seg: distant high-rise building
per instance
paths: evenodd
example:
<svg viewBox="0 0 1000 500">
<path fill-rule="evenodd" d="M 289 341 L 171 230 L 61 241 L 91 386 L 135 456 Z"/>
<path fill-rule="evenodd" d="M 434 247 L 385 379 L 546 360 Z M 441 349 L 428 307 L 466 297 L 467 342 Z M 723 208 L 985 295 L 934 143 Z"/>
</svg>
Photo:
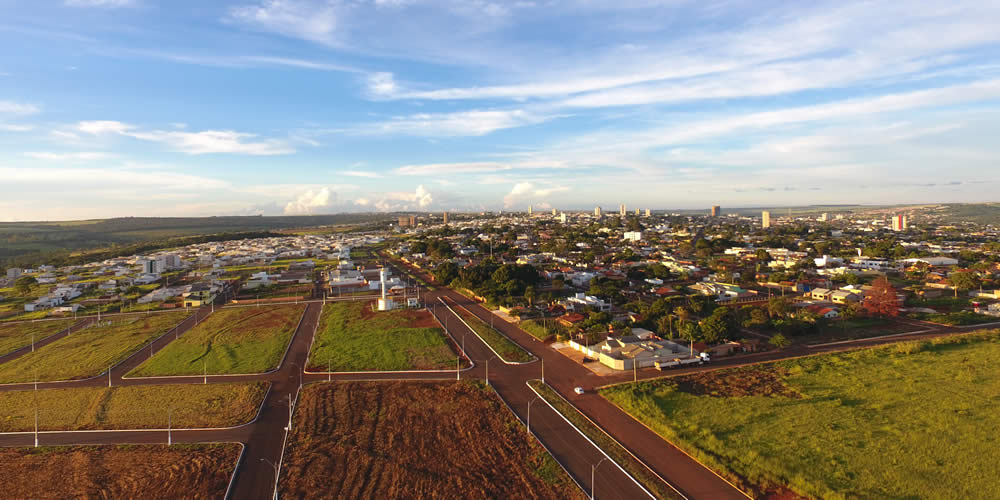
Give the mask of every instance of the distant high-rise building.
<svg viewBox="0 0 1000 500">
<path fill-rule="evenodd" d="M 624 203 L 620 205 L 619 212 L 620 216 L 625 216 L 627 211 L 626 204 L 625 205 Z"/>
<path fill-rule="evenodd" d="M 770 211 L 762 211 L 761 216 L 761 227 L 765 229 L 771 227 Z"/>
<path fill-rule="evenodd" d="M 551 212 L 552 216 L 556 216 L 557 214 L 557 210 L 554 208 L 552 208 Z"/>
<path fill-rule="evenodd" d="M 529 216 L 533 215 L 533 206 L 531 205 L 529 205 L 528 210 L 528 214 Z"/>
<path fill-rule="evenodd" d="M 596 206 L 594 210 L 594 215 L 599 218 L 602 217 L 602 209 L 600 206 Z"/>
<path fill-rule="evenodd" d="M 638 216 L 640 215 L 640 210 L 641 209 L 637 208 L 635 210 L 635 215 Z"/>
<path fill-rule="evenodd" d="M 892 217 L 892 230 L 897 231 L 903 231 L 907 229 L 907 217 L 904 215 L 896 215 Z"/>
<path fill-rule="evenodd" d="M 721 208 L 719 205 L 715 205 L 711 207 L 711 216 L 714 217 L 718 217 L 721 213 Z"/>
<path fill-rule="evenodd" d="M 818 221 L 824 222 L 829 220 L 829 217 L 828 213 L 823 213 L 819 216 Z"/>
<path fill-rule="evenodd" d="M 405 227 L 409 226 L 409 217 L 407 216 L 400 216 L 398 219 L 398 226 L 401 227 Z"/>
<path fill-rule="evenodd" d="M 412 227 L 416 227 L 417 225 L 417 220 L 416 216 L 411 215 L 410 217 L 409 215 L 409 225 Z"/>
<path fill-rule="evenodd" d="M 650 217 L 651 215 L 651 209 L 647 208 L 645 210 L 645 215 L 646 217 Z"/>
<path fill-rule="evenodd" d="M 448 224 L 448 214 L 449 213 L 445 212 L 443 214 L 443 224 Z"/>
<path fill-rule="evenodd" d="M 563 212 L 564 213 L 560 213 L 560 222 L 564 224 L 567 223 L 567 217 L 565 213 Z"/>
</svg>

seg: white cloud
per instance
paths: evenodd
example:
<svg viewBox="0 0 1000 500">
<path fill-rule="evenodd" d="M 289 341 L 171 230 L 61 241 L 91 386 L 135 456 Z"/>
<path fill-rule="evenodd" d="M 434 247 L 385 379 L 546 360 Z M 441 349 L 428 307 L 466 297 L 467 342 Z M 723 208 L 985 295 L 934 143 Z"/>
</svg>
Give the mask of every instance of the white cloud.
<svg viewBox="0 0 1000 500">
<path fill-rule="evenodd" d="M 419 185 L 413 192 L 393 192 L 383 193 L 382 198 L 372 203 L 377 210 L 383 212 L 394 211 L 419 210 L 424 210 L 428 209 L 434 200 L 433 196 L 423 185 Z"/>
<path fill-rule="evenodd" d="M 67 153 L 45 152 L 24 152 L 24 156 L 37 159 L 52 161 L 88 161 L 106 159 L 112 157 L 109 153 L 101 152 L 77 152 Z"/>
<path fill-rule="evenodd" d="M 125 7 L 135 5 L 135 0 L 65 0 L 64 4 L 68 6 L 79 7 L 110 7 L 108 8 Z"/>
<path fill-rule="evenodd" d="M 254 155 L 278 155 L 294 153 L 295 149 L 286 141 L 274 139 L 252 140 L 258 135 L 227 130 L 208 130 L 197 132 L 189 132 L 181 130 L 159 130 L 143 131 L 132 125 L 116 121 L 83 121 L 76 124 L 75 129 L 81 132 L 94 135 L 118 134 L 136 139 L 160 143 L 174 151 L 194 155 L 214 153 L 230 153 Z"/>
<path fill-rule="evenodd" d="M 503 197 L 504 208 L 511 208 L 521 203 L 536 202 L 539 208 L 551 208 L 551 204 L 541 199 L 556 193 L 569 191 L 571 189 L 566 186 L 554 186 L 538 187 L 532 182 L 523 181 L 516 183 L 508 194 Z"/>
<path fill-rule="evenodd" d="M 34 129 L 34 127 L 30 125 L 12 124 L 0 124 L 0 131 L 15 132 L 25 132 L 30 131 Z"/>
<path fill-rule="evenodd" d="M 32 104 L 4 100 L 0 100 L 0 114 L 27 115 L 34 114 L 39 112 L 39 108 Z"/>
<path fill-rule="evenodd" d="M 332 201 L 336 200 L 337 196 L 328 187 L 324 187 L 315 191 L 311 190 L 307 190 L 285 206 L 284 211 L 285 215 L 301 215 L 319 213 L 324 213 L 330 209 Z"/>
<path fill-rule="evenodd" d="M 367 93 L 371 96 L 376 98 L 383 97 L 390 97 L 394 95 L 398 89 L 398 85 L 395 81 L 393 74 L 388 72 L 376 72 L 368 76 L 367 83 Z"/>
<path fill-rule="evenodd" d="M 346 171 L 341 171 L 339 174 L 352 177 L 375 178 L 380 178 L 383 176 L 378 173 L 373 171 L 348 170 Z"/>
<path fill-rule="evenodd" d="M 295 149 L 285 141 L 270 139 L 258 141 L 246 141 L 255 138 L 257 134 L 242 133 L 229 130 L 207 130 L 199 132 L 163 131 L 135 132 L 125 134 L 135 138 L 164 144 L 174 151 L 194 155 L 216 153 L 231 153 L 253 155 L 280 155 L 294 153 Z"/>
<path fill-rule="evenodd" d="M 82 121 L 77 124 L 75 128 L 79 131 L 85 133 L 97 135 L 116 133 L 123 134 L 134 128 L 133 126 L 119 121 L 101 120 L 95 121 Z"/>
<path fill-rule="evenodd" d="M 338 16 L 335 1 L 265 0 L 256 4 L 234 7 L 229 12 L 229 19 L 258 30 L 277 33 L 286 36 L 331 45 L 335 42 L 334 34 L 338 26 Z"/>
<path fill-rule="evenodd" d="M 357 130 L 363 134 L 394 134 L 434 137 L 480 136 L 499 130 L 537 124 L 549 120 L 552 116 L 541 115 L 518 109 L 519 110 L 474 110 L 449 113 L 422 113 L 395 117 L 390 120 L 363 126 Z"/>
</svg>

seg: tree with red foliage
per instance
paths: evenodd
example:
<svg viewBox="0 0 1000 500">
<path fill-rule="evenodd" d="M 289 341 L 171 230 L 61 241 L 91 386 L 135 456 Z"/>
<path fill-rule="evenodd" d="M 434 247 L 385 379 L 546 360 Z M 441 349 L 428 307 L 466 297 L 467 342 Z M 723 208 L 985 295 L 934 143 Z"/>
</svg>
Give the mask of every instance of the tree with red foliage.
<svg viewBox="0 0 1000 500">
<path fill-rule="evenodd" d="M 875 280 L 872 284 L 872 288 L 866 292 L 863 303 L 863 307 L 868 314 L 881 317 L 894 317 L 898 315 L 900 305 L 895 288 L 890 283 L 887 278 L 883 276 Z"/>
</svg>

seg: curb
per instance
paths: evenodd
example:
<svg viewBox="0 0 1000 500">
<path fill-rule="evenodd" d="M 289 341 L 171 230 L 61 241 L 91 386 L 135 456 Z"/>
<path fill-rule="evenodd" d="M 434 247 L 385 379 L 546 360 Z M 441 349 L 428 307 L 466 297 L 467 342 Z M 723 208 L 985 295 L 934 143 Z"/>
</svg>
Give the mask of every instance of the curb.
<svg viewBox="0 0 1000 500">
<path fill-rule="evenodd" d="M 450 311 L 478 338 L 489 348 L 500 361 L 507 365 L 526 365 L 537 361 L 541 358 L 539 358 L 529 351 L 525 349 L 502 333 L 494 329 L 498 334 L 502 336 L 518 348 L 532 356 L 534 359 L 530 361 L 516 362 L 508 361 L 502 356 L 487 342 L 457 313 L 439 295 L 438 300 Z M 467 312 L 471 313 L 466 309 Z"/>
<path fill-rule="evenodd" d="M 655 500 L 656 496 L 651 493 L 648 489 L 639 482 L 629 473 L 622 468 L 615 459 L 611 457 L 599 446 L 595 443 L 581 430 L 556 408 L 543 396 L 530 385 L 531 379 L 525 384 L 536 396 L 548 405 L 550 408 L 600 452 L 624 474 L 630 479 L 651 498 Z M 609 435 L 607 436 L 620 446 L 627 452 L 639 463 L 645 467 L 684 499 L 688 499 L 688 497 L 654 471 L 642 461 L 640 460 L 619 442 Z M 575 409 L 583 416 L 583 413 L 563 397 L 562 399 Z M 603 429 L 588 418 L 588 421 L 603 432 Z M 547 384 L 544 384 L 558 395 L 558 391 Z"/>
</svg>

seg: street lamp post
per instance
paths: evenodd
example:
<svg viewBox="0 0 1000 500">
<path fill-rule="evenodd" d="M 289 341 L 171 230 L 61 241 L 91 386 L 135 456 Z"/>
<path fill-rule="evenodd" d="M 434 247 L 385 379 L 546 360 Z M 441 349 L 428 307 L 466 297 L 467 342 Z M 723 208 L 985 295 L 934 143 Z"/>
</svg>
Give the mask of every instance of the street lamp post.
<svg viewBox="0 0 1000 500">
<path fill-rule="evenodd" d="M 592 465 L 591 490 L 591 500 L 595 500 L 595 477 L 596 469 L 606 460 L 608 460 L 608 457 L 603 457 L 596 465 Z"/>
<path fill-rule="evenodd" d="M 34 441 L 34 446 L 37 448 L 39 445 L 38 430 L 38 422 L 39 416 L 38 418 L 39 413 L 37 408 L 36 407 L 35 414 L 35 418 Z"/>
<path fill-rule="evenodd" d="M 460 356 L 456 356 L 456 380 L 460 380 Z"/>
<path fill-rule="evenodd" d="M 207 385 L 207 362 L 204 358 L 203 361 L 203 385 Z"/>
<path fill-rule="evenodd" d="M 172 446 L 172 408 L 171 408 L 169 409 L 168 410 L 168 446 Z"/>
<path fill-rule="evenodd" d="M 112 387 L 112 366 L 109 365 L 108 374 L 108 386 L 109 388 Z"/>
<path fill-rule="evenodd" d="M 278 500 L 278 495 L 277 491 L 279 475 L 279 469 L 277 465 L 276 465 L 266 458 L 260 458 L 260 461 L 265 462 L 272 466 L 274 470 L 275 474 L 275 485 L 273 497 L 274 500 Z"/>
<path fill-rule="evenodd" d="M 540 358 L 541 364 L 541 380 L 543 384 L 545 383 L 544 372 L 544 358 Z"/>
<path fill-rule="evenodd" d="M 539 399 L 539 396 L 537 396 L 532 400 L 528 402 L 527 409 L 526 429 L 529 434 L 530 434 L 530 412 L 532 403 L 533 403 Z"/>
</svg>

